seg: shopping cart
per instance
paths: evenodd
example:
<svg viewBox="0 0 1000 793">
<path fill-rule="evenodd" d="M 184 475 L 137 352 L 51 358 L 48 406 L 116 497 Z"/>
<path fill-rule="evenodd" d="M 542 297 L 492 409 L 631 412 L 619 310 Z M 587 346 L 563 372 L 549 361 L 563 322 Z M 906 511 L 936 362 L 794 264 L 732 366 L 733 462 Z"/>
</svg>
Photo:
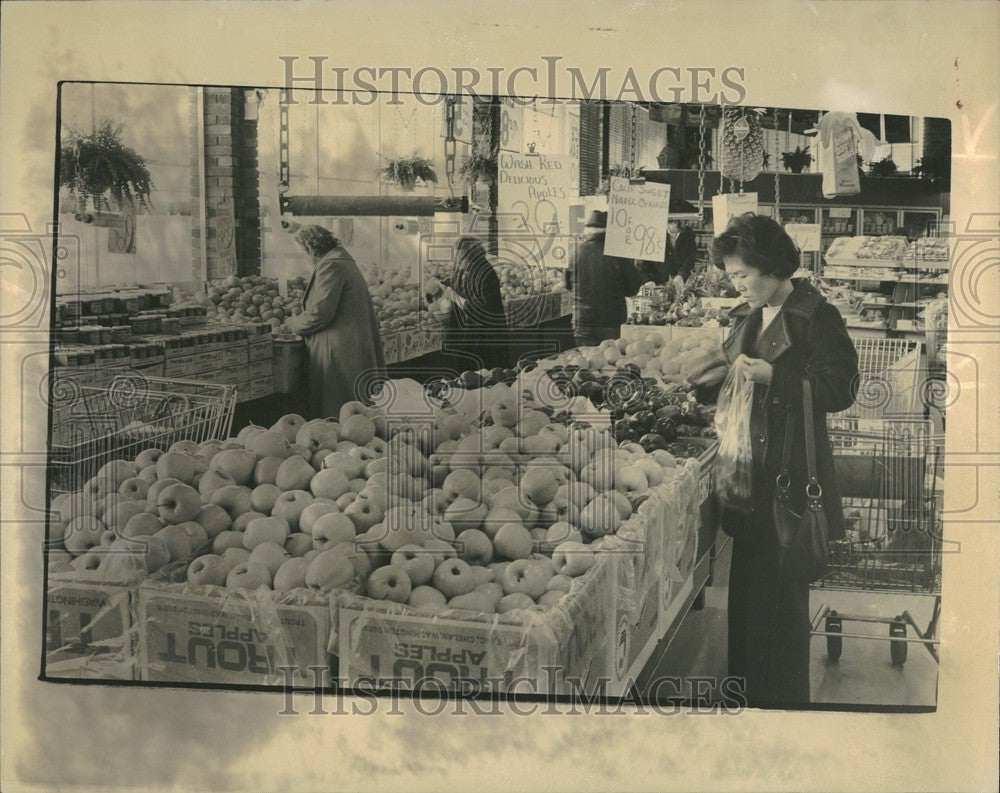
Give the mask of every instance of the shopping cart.
<svg viewBox="0 0 1000 793">
<path fill-rule="evenodd" d="M 920 371 L 921 343 L 913 339 L 889 339 L 861 338 L 853 340 L 858 353 L 860 378 L 856 401 L 850 408 L 835 415 L 839 418 L 856 418 L 866 422 L 890 419 L 906 419 L 923 417 L 924 409 Z"/>
<path fill-rule="evenodd" d="M 833 660 L 840 658 L 844 637 L 889 641 L 891 661 L 897 666 L 905 663 L 909 643 L 921 642 L 937 661 L 937 627 L 940 614 L 941 554 L 942 549 L 940 512 L 942 436 L 933 435 L 931 422 L 920 420 L 883 421 L 874 431 L 860 431 L 851 420 L 831 419 L 830 437 L 845 514 L 846 539 L 831 543 L 827 573 L 814 588 L 921 594 L 934 597 L 932 616 L 924 630 L 907 610 L 889 617 L 840 613 L 822 604 L 812 619 L 812 636 L 826 636 L 828 656 Z M 888 625 L 888 635 L 882 636 L 858 632 L 844 633 L 844 622 L 870 623 Z M 917 636 L 908 636 L 908 625 Z"/>
<path fill-rule="evenodd" d="M 115 459 L 133 460 L 143 449 L 159 448 L 165 451 L 173 444 L 182 440 L 197 442 L 228 437 L 236 400 L 236 389 L 232 386 L 148 377 L 135 373 L 116 376 L 108 386 L 74 386 L 64 381 L 53 386 L 51 442 L 49 448 L 50 488 L 53 493 L 78 491 L 108 462 Z"/>
</svg>

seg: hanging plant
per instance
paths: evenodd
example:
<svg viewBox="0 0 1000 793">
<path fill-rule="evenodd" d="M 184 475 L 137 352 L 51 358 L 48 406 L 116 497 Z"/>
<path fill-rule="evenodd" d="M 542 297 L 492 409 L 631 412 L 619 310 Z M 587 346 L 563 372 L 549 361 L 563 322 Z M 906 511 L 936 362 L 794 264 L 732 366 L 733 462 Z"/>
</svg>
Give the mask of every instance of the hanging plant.
<svg viewBox="0 0 1000 793">
<path fill-rule="evenodd" d="M 437 183 L 437 176 L 433 163 L 430 159 L 414 155 L 409 157 L 390 158 L 380 172 L 380 176 L 383 181 L 396 184 L 404 190 L 412 190 L 418 180 L 422 183 Z"/>
<path fill-rule="evenodd" d="M 811 164 L 813 158 L 809 151 L 809 145 L 803 148 L 798 146 L 793 152 L 784 152 L 781 156 L 783 166 L 790 171 L 794 173 L 801 173 L 803 169 Z"/>
<path fill-rule="evenodd" d="M 476 153 L 464 159 L 459 170 L 461 176 L 469 182 L 484 182 L 492 184 L 498 180 L 498 166 L 496 157 L 480 153 Z"/>
<path fill-rule="evenodd" d="M 897 165 L 891 158 L 887 157 L 877 162 L 870 163 L 869 174 L 875 177 L 886 177 L 895 175 L 898 171 Z"/>
<path fill-rule="evenodd" d="M 763 170 L 764 154 L 764 137 L 761 122 L 762 110 L 754 108 L 732 107 L 723 107 L 722 126 L 721 157 L 720 169 L 722 176 L 738 182 L 752 181 Z"/>
<path fill-rule="evenodd" d="M 120 212 L 130 205 L 149 212 L 151 208 L 149 197 L 153 187 L 149 172 L 142 157 L 122 142 L 121 133 L 125 124 L 114 125 L 110 119 L 103 119 L 95 131 L 85 134 L 74 128 L 70 128 L 60 152 L 60 186 L 67 188 L 71 199 L 75 201 L 80 212 L 85 212 L 88 199 L 98 213 L 103 210 Z"/>
</svg>

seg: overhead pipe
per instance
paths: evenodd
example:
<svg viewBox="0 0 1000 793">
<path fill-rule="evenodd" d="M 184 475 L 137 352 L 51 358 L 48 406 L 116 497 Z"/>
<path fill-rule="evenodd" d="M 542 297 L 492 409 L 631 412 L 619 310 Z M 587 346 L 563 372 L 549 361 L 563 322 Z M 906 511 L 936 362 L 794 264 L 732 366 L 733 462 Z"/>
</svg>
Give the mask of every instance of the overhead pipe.
<svg viewBox="0 0 1000 793">
<path fill-rule="evenodd" d="M 387 216 L 432 216 L 438 213 L 469 213 L 469 200 L 467 196 L 456 198 L 446 198 L 431 196 L 280 196 L 281 213 L 296 216 L 315 217 L 338 216 L 342 217 Z"/>
</svg>

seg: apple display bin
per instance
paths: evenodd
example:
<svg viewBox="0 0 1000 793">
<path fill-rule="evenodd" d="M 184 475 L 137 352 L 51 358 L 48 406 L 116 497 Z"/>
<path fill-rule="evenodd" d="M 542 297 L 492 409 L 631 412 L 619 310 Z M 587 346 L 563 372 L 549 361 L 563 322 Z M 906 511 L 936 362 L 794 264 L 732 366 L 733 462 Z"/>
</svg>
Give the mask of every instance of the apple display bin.
<svg viewBox="0 0 1000 793">
<path fill-rule="evenodd" d="M 304 340 L 298 336 L 275 336 L 273 340 L 273 357 L 272 361 L 273 387 L 275 393 L 296 393 L 300 391 L 303 379 L 304 366 L 306 353 Z"/>
<path fill-rule="evenodd" d="M 612 614 L 610 592 L 614 555 L 598 553 L 594 566 L 584 575 L 574 580 L 570 591 L 560 603 L 543 612 L 515 611 L 504 614 L 485 614 L 453 609 L 431 615 L 408 606 L 342 592 L 331 599 L 332 645 L 338 657 L 338 677 L 350 686 L 413 689 L 431 692 L 480 690 L 486 693 L 569 694 L 577 678 L 582 691 L 592 692 L 609 677 L 608 654 Z M 415 683 L 433 678 L 436 684 Z"/>
<path fill-rule="evenodd" d="M 620 695 L 637 679 L 665 629 L 664 617 L 690 574 L 696 557 L 701 496 L 698 484 L 702 468 L 696 460 L 687 460 L 673 476 L 653 488 L 634 514 L 604 544 L 604 552 L 613 559 L 611 587 L 613 621 L 608 663 L 612 673 L 609 695 Z"/>
</svg>

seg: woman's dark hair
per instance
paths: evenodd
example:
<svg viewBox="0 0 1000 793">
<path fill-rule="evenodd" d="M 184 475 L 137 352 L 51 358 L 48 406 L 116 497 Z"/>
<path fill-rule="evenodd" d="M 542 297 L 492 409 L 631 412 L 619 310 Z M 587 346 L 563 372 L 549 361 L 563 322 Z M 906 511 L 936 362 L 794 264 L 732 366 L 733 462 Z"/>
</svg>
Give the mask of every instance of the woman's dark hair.
<svg viewBox="0 0 1000 793">
<path fill-rule="evenodd" d="M 473 237 L 466 236 L 459 239 L 456 245 L 455 273 L 451 285 L 455 292 L 467 300 L 464 313 L 468 321 L 475 326 L 492 326 L 506 324 L 506 316 L 501 307 L 492 305 L 491 294 L 499 291 L 499 280 L 482 241 Z"/>
<path fill-rule="evenodd" d="M 762 274 L 779 278 L 788 278 L 800 267 L 800 252 L 794 242 L 779 223 L 768 217 L 751 212 L 731 219 L 723 233 L 713 239 L 711 247 L 711 259 L 716 266 L 723 270 L 727 258 L 738 257 L 747 265 L 757 270 Z"/>
</svg>

